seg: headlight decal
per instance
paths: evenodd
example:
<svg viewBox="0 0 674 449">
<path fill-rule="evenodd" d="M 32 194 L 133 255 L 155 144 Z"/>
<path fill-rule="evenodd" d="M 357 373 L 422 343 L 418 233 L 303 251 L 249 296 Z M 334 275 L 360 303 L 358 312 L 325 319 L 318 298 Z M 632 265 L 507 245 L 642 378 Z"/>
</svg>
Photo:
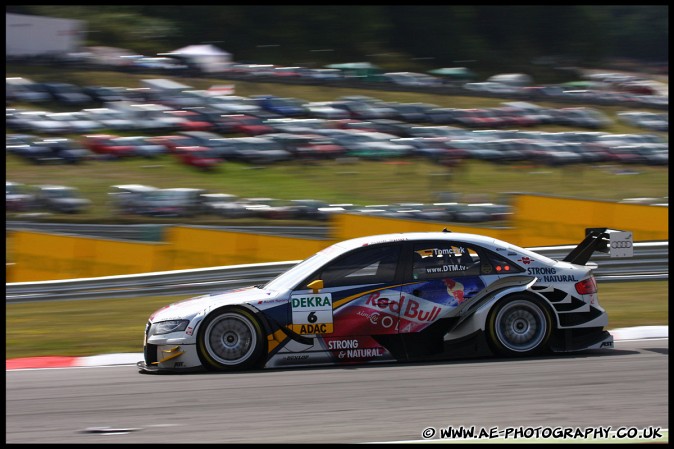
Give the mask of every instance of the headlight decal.
<svg viewBox="0 0 674 449">
<path fill-rule="evenodd" d="M 161 335 L 176 332 L 185 331 L 189 323 L 189 320 L 168 320 L 159 322 L 153 324 L 150 330 L 150 335 Z"/>
</svg>

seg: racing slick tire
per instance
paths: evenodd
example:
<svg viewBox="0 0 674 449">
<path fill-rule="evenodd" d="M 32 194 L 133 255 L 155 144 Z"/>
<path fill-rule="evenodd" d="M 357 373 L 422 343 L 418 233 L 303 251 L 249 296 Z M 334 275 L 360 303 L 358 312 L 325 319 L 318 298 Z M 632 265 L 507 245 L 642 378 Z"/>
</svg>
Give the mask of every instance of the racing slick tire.
<svg viewBox="0 0 674 449">
<path fill-rule="evenodd" d="M 513 357 L 537 355 L 548 350 L 548 345 L 552 331 L 552 319 L 548 308 L 537 298 L 527 295 L 514 295 L 499 301 L 491 311 L 487 321 L 487 338 L 492 349 L 497 355 Z"/>
<path fill-rule="evenodd" d="M 265 349 L 265 344 L 261 325 L 251 312 L 242 308 L 228 308 L 214 313 L 207 317 L 200 327 L 197 340 L 197 345 L 199 357 L 204 367 L 211 371 L 231 371 L 257 368 Z"/>
</svg>

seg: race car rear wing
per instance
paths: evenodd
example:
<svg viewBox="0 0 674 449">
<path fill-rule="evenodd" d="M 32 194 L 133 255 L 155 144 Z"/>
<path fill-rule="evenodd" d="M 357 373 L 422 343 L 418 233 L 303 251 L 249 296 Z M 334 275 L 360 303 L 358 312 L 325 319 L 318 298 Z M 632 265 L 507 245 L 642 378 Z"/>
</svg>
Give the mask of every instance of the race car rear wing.
<svg viewBox="0 0 674 449">
<path fill-rule="evenodd" d="M 607 253 L 612 257 L 633 257 L 633 236 L 631 231 L 623 231 L 605 228 L 586 228 L 586 236 L 562 261 L 580 265 L 585 265 L 595 251 Z"/>
</svg>

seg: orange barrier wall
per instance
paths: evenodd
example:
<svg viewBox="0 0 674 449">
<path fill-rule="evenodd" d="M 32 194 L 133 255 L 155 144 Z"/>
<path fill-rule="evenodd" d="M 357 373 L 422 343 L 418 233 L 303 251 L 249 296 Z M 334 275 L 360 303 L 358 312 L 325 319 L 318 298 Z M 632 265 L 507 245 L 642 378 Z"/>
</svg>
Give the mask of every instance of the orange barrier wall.
<svg viewBox="0 0 674 449">
<path fill-rule="evenodd" d="M 93 277 L 160 271 L 167 269 L 163 252 L 166 245 L 162 243 L 142 243 L 74 236 L 59 235 L 28 231 L 13 231 L 13 251 L 12 282 L 22 282 Z"/>
<path fill-rule="evenodd" d="M 165 243 L 130 242 L 89 237 L 51 234 L 31 231 L 14 231 L 12 235 L 13 243 L 13 264 L 6 266 L 7 282 L 22 282 L 93 277 L 218 266 L 303 259 L 330 245 L 333 241 L 296 238 L 209 230 L 178 226 L 167 229 Z"/>
<path fill-rule="evenodd" d="M 287 237 L 237 232 L 230 232 L 177 226 L 166 230 L 166 240 L 170 247 L 170 261 L 173 270 L 204 267 L 295 260 L 301 260 L 330 245 L 333 241 Z"/>
<path fill-rule="evenodd" d="M 539 246 L 560 245 L 577 243 L 583 236 L 587 227 L 605 227 L 633 232 L 634 241 L 647 241 L 668 240 L 668 207 L 644 205 L 615 203 L 606 201 L 596 201 L 532 195 L 518 195 L 514 199 L 513 227 L 515 231 L 512 242 L 521 246 Z"/>
<path fill-rule="evenodd" d="M 604 227 L 632 231 L 635 241 L 668 240 L 668 207 L 626 204 L 529 195 L 519 195 L 514 198 L 513 228 L 499 229 L 361 215 L 341 214 L 333 217 L 330 225 L 334 232 L 329 240 L 307 239 L 177 226 L 166 229 L 165 243 L 142 243 L 76 236 L 57 235 L 30 231 L 15 231 L 11 233 L 12 264 L 6 266 L 7 282 L 20 282 L 91 277 L 207 267 L 304 259 L 334 242 L 367 235 L 416 231 L 440 231 L 445 227 L 454 232 L 479 233 L 526 247 L 576 244 L 581 241 L 587 227 Z"/>
<path fill-rule="evenodd" d="M 418 232 L 441 231 L 446 227 L 449 231 L 456 232 L 475 233 L 485 235 L 499 239 L 508 240 L 512 231 L 508 229 L 495 229 L 483 227 L 474 227 L 458 225 L 451 223 L 444 224 L 444 223 L 407 219 L 350 214 L 341 214 L 333 218 L 335 219 L 332 223 L 336 241 L 376 234 L 382 234 L 406 232 Z"/>
</svg>

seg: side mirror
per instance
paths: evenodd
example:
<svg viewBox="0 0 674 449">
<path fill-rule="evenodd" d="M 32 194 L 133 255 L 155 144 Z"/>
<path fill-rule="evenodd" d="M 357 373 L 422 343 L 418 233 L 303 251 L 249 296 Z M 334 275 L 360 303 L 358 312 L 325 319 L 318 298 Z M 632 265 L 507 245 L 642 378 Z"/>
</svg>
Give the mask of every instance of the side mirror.
<svg viewBox="0 0 674 449">
<path fill-rule="evenodd" d="M 307 287 L 313 290 L 314 295 L 315 294 L 319 293 L 319 290 L 323 289 L 324 285 L 323 280 L 319 279 L 317 279 L 308 284 Z"/>
</svg>

